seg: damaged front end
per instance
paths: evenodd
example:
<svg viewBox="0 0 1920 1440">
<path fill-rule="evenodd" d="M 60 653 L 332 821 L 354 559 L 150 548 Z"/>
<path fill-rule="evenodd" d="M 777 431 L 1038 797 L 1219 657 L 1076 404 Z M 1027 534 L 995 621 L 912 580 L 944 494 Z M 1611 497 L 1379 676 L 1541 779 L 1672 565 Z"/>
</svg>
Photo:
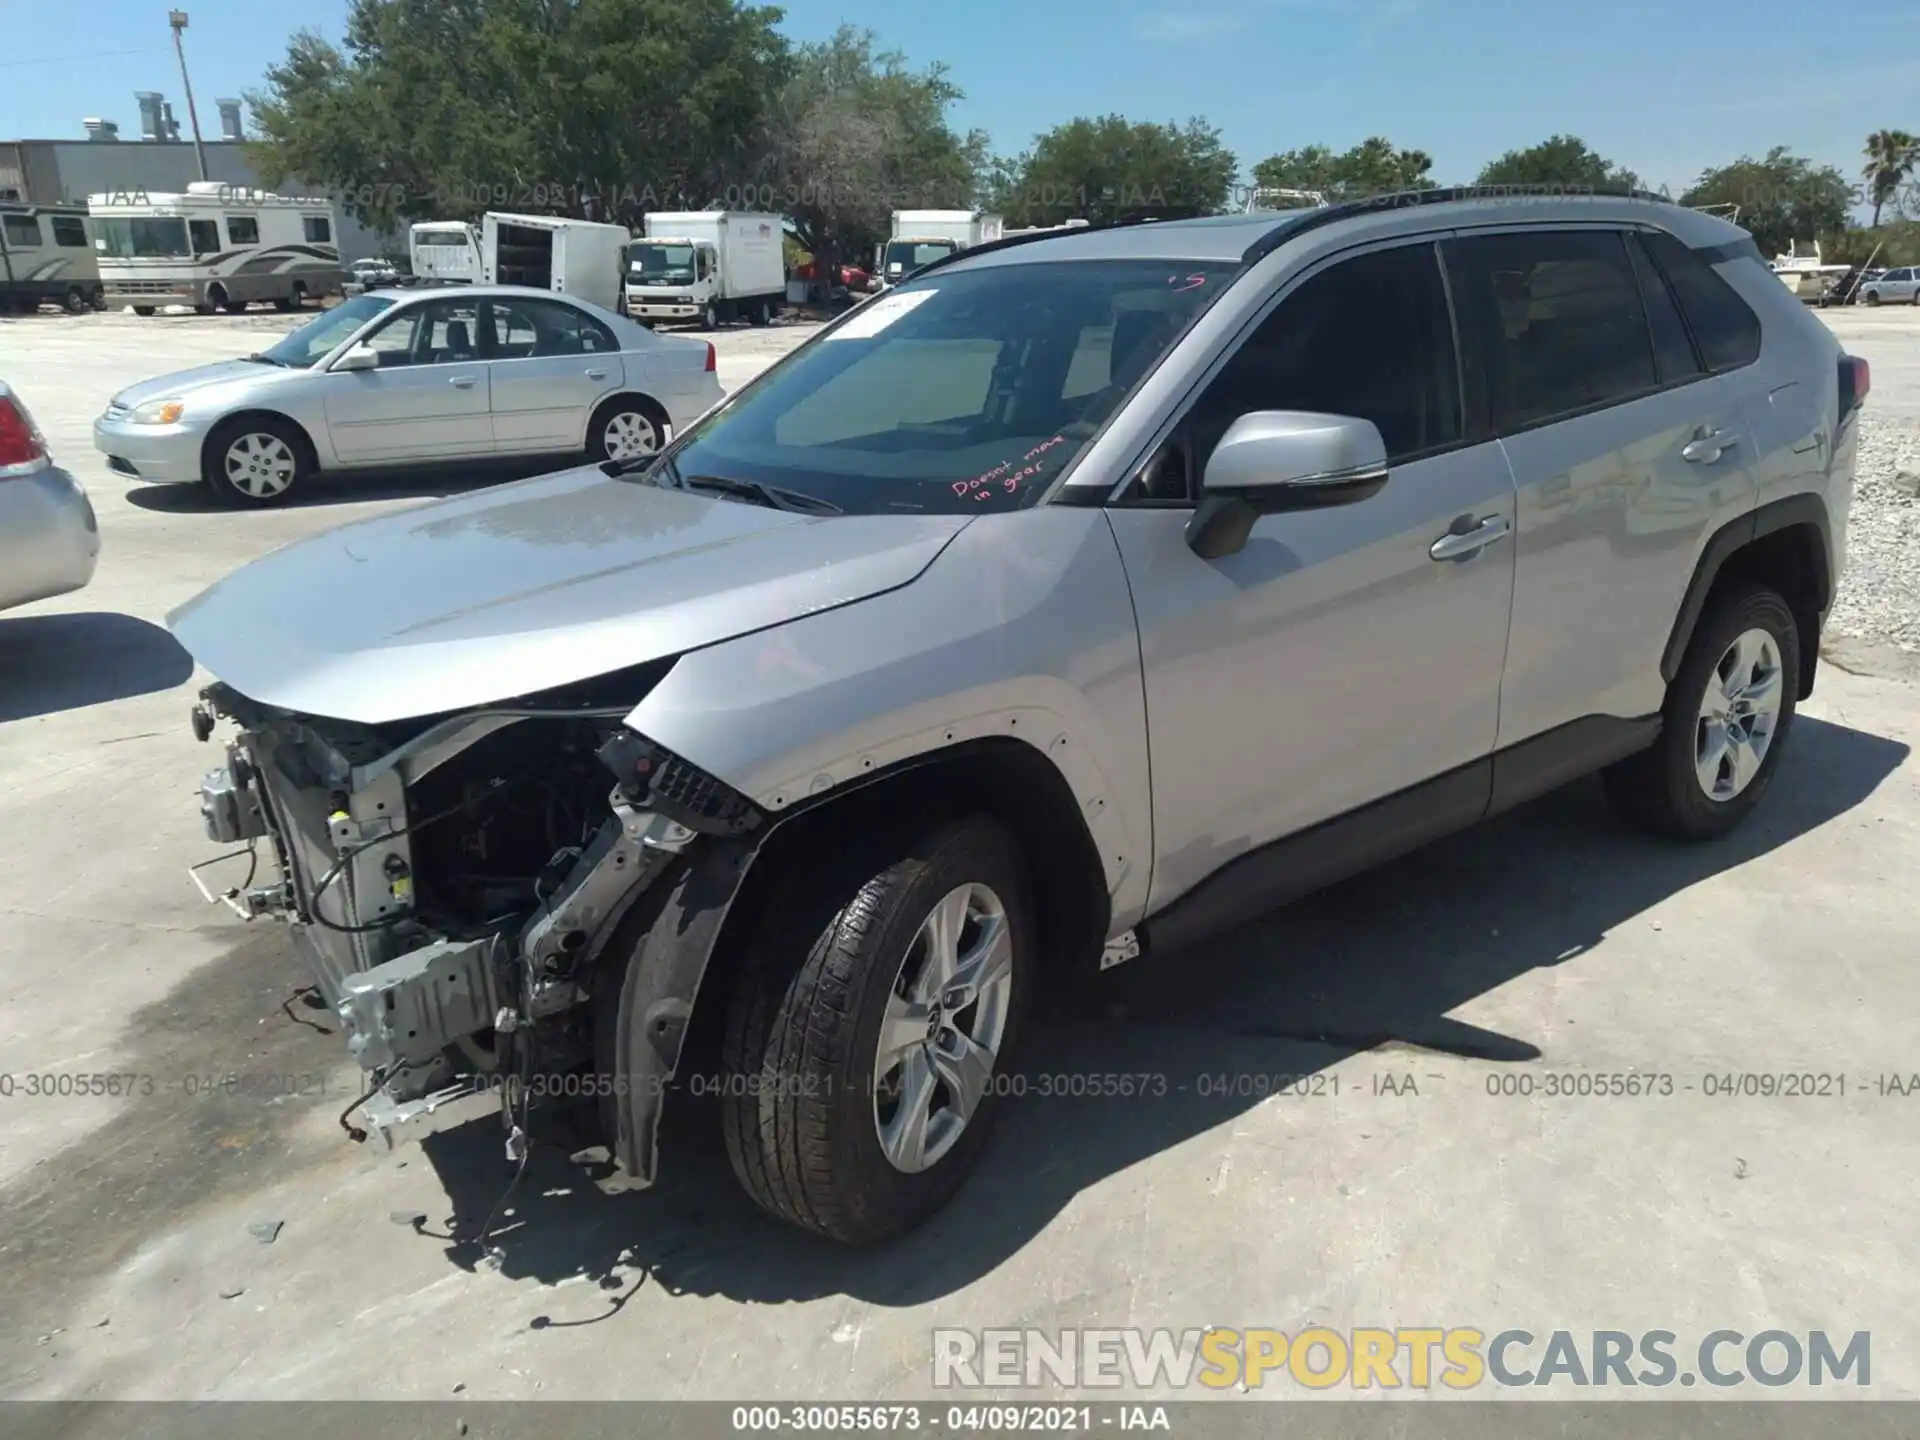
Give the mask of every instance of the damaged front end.
<svg viewBox="0 0 1920 1440">
<path fill-rule="evenodd" d="M 193 868 L 203 894 L 247 917 L 285 920 L 368 1083 L 355 1138 L 375 1133 L 388 1144 L 499 1112 L 510 1160 L 523 1158 L 531 1096 L 577 1094 L 611 1098 L 615 1148 L 626 1171 L 642 1183 L 652 1181 L 657 1117 L 705 963 L 768 817 L 744 797 L 620 723 L 665 667 L 652 665 L 587 687 L 380 726 L 296 713 L 255 702 L 222 683 L 206 688 L 192 718 L 196 737 L 209 742 L 223 719 L 239 727 L 200 786 L 202 816 L 210 839 L 237 848 Z M 653 935 L 607 950 L 622 922 L 646 896 Z M 245 879 L 217 891 L 203 876 L 245 862 Z"/>
</svg>

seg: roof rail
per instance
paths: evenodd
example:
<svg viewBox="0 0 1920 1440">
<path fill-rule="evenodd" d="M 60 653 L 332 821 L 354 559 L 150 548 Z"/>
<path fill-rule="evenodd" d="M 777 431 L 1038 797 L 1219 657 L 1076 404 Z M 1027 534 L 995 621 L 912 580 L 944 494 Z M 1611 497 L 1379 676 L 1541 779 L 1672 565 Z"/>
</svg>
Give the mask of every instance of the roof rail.
<svg viewBox="0 0 1920 1440">
<path fill-rule="evenodd" d="M 1248 247 L 1241 260 L 1248 266 L 1275 250 L 1285 239 L 1341 220 L 1378 211 L 1463 201 L 1516 197 L 1559 198 L 1621 198 L 1650 200 L 1671 204 L 1671 197 L 1636 189 L 1608 190 L 1596 187 L 1572 187 L 1548 184 L 1520 184 L 1512 185 L 1470 185 L 1385 193 L 1289 214 L 1288 218 Z"/>
<path fill-rule="evenodd" d="M 1159 223 L 1170 223 L 1155 217 L 1087 222 L 1067 228 L 1030 230 L 1018 233 L 1004 234 L 1001 238 L 950 252 L 930 262 L 902 279 L 914 279 L 961 259 L 998 251 L 1068 233 L 1078 235 L 1120 228 L 1130 228 Z"/>
</svg>

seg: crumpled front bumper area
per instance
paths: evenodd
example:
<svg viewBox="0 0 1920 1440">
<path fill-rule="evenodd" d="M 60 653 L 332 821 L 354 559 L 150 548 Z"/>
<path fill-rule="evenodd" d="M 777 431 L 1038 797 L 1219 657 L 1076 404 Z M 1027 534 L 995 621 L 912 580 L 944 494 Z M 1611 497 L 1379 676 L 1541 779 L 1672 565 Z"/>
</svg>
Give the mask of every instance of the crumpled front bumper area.
<svg viewBox="0 0 1920 1440">
<path fill-rule="evenodd" d="M 523 1156 L 531 1079 L 608 1062 L 593 1049 L 602 1027 L 586 1022 L 596 988 L 620 1004 L 620 1045 L 611 1065 L 620 1103 L 617 1148 L 631 1175 L 651 1181 L 660 1094 L 673 1073 L 695 991 L 763 816 L 723 785 L 620 726 L 611 713 L 484 709 L 441 720 L 404 736 L 271 711 L 215 685 L 195 713 L 195 734 L 207 740 L 221 717 L 241 726 L 201 785 L 202 821 L 211 840 L 238 848 L 201 868 L 249 857 L 245 886 L 206 894 L 246 916 L 287 920 L 325 1006 L 337 1017 L 349 1051 L 368 1077 L 354 1138 L 377 1136 L 390 1145 L 498 1112 L 504 1119 L 509 1159 Z M 557 844 L 529 876 L 497 876 L 503 843 L 485 818 L 515 787 L 534 804 L 506 818 L 516 840 L 543 814 Z M 634 904 L 657 887 L 646 915 L 673 908 L 674 934 L 642 938 L 637 961 L 602 953 Z M 533 786 L 494 773 L 540 740 L 573 766 Z M 273 874 L 254 882 L 261 847 L 270 850 Z M 579 757 L 597 757 L 600 791 Z"/>
</svg>

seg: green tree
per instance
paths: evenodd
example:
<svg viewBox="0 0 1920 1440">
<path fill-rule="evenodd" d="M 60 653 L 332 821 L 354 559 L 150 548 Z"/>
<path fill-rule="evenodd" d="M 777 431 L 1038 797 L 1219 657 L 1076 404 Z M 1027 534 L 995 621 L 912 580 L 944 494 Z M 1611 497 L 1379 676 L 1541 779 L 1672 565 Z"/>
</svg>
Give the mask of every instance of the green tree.
<svg viewBox="0 0 1920 1440">
<path fill-rule="evenodd" d="M 1845 230 L 1856 192 L 1842 173 L 1832 166 L 1821 166 L 1776 146 L 1761 159 L 1744 156 L 1730 164 L 1705 171 L 1679 199 L 1688 206 L 1737 204 L 1740 208 L 1739 223 L 1753 234 L 1764 254 L 1784 253 L 1793 242 L 1812 240 Z"/>
<path fill-rule="evenodd" d="M 1882 130 L 1869 135 L 1865 147 L 1867 162 L 1863 172 L 1872 209 L 1872 226 L 1880 226 L 1882 208 L 1892 200 L 1920 163 L 1920 139 L 1907 132 L 1896 130 Z"/>
<path fill-rule="evenodd" d="M 1530 147 L 1509 151 L 1485 165 L 1475 181 L 1478 186 L 1541 186 L 1562 187 L 1577 192 L 1623 192 L 1639 189 L 1639 178 L 1633 171 L 1610 161 L 1590 148 L 1582 138 L 1560 133 Z"/>
<path fill-rule="evenodd" d="M 360 221 L 386 231 L 404 219 L 470 217 L 488 209 L 527 210 L 633 222 L 643 210 L 705 199 L 755 164 L 766 129 L 767 101 L 787 75 L 789 48 L 775 27 L 782 12 L 724 0 L 351 0 L 343 46 L 336 48 L 310 31 L 294 35 L 284 60 L 267 71 L 265 88 L 250 97 L 259 133 L 254 155 L 268 184 L 295 176 L 333 186 Z"/>
<path fill-rule="evenodd" d="M 985 134 L 956 135 L 947 122 L 947 110 L 963 96 L 939 64 L 916 72 L 897 51 L 876 51 L 873 33 L 845 25 L 828 40 L 800 46 L 770 107 L 756 185 L 728 201 L 781 211 L 793 221 L 800 242 L 830 274 L 833 265 L 850 256 L 862 256 L 889 232 L 889 212 L 903 208 L 972 208 L 980 171 L 988 163 Z"/>
<path fill-rule="evenodd" d="M 1336 153 L 1326 146 L 1312 145 L 1270 156 L 1254 167 L 1255 187 L 1317 191 L 1334 203 L 1399 192 L 1436 188 L 1429 174 L 1434 161 L 1425 151 L 1397 147 L 1385 137 L 1372 136 L 1346 151 Z"/>
<path fill-rule="evenodd" d="M 1079 117 L 1036 137 L 1028 152 L 990 163 L 984 184 L 989 206 L 1003 214 L 1011 227 L 1058 224 L 1074 217 L 1096 222 L 1215 213 L 1228 205 L 1238 162 L 1217 129 L 1197 116 L 1183 124 L 1130 121 L 1117 113 L 1095 118 Z"/>
</svg>

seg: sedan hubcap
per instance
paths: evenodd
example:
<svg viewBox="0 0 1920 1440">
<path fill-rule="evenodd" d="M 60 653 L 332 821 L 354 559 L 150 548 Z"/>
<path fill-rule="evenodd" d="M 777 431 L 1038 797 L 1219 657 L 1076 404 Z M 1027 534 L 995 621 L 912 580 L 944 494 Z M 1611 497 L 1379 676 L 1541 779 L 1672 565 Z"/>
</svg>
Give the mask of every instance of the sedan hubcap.
<svg viewBox="0 0 1920 1440">
<path fill-rule="evenodd" d="M 1717 801 L 1729 801 L 1745 791 L 1763 764 L 1774 737 L 1783 700 L 1782 664 L 1777 643 L 1769 632 L 1756 628 L 1742 633 L 1725 652 L 1709 677 L 1698 718 L 1696 741 L 1696 774 L 1705 794 Z"/>
<path fill-rule="evenodd" d="M 637 412 L 626 411 L 609 418 L 602 441 L 609 459 L 625 460 L 653 454 L 660 448 L 657 428 L 646 416 Z"/>
<path fill-rule="evenodd" d="M 1014 955 L 1006 909 L 997 894 L 984 884 L 972 883 L 957 887 L 932 908 L 908 950 L 887 1000 L 874 1067 L 874 1122 L 883 1153 L 895 1169 L 912 1174 L 932 1167 L 954 1146 L 985 1096 L 1006 1031 L 1012 994 Z"/>
<path fill-rule="evenodd" d="M 252 498 L 263 499 L 279 495 L 293 483 L 297 468 L 296 460 L 289 446 L 277 436 L 259 433 L 241 436 L 230 447 L 225 456 L 225 472 L 228 482 L 238 491 Z"/>
</svg>

